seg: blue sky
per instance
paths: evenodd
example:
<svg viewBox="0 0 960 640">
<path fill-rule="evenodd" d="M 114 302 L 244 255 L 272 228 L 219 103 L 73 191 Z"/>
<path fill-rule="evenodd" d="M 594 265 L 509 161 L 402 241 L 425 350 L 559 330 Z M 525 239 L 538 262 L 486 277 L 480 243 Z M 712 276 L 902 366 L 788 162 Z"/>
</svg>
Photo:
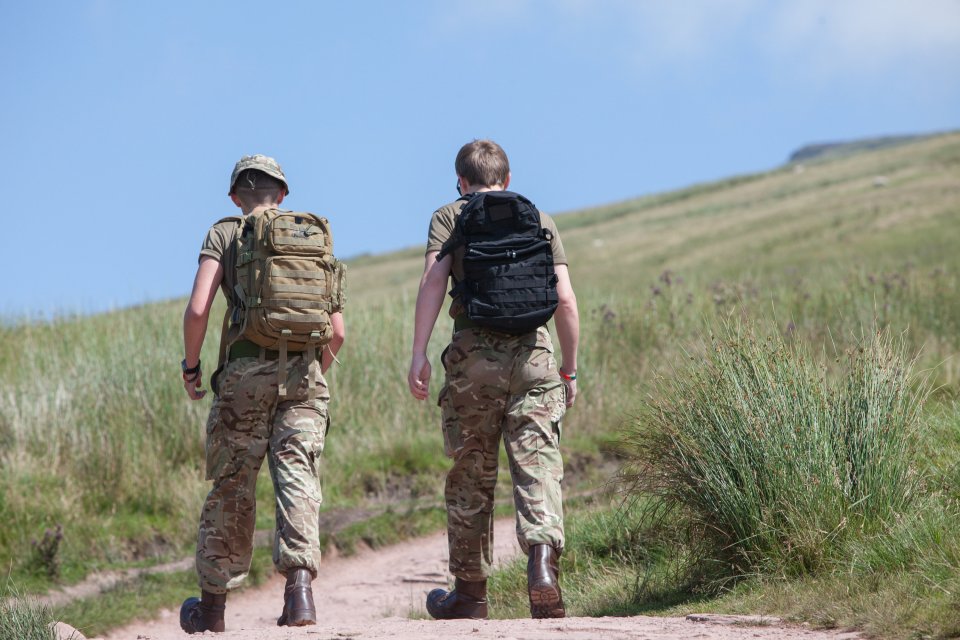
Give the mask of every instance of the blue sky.
<svg viewBox="0 0 960 640">
<path fill-rule="evenodd" d="M 431 210 L 455 197 L 454 155 L 462 144 L 478 136 L 500 141 L 510 156 L 514 187 L 551 214 L 777 166 L 803 143 L 960 129 L 960 0 L 655 1 L 651 0 L 366 0 L 313 2 L 40 0 L 5 4 L 0 32 L 4 100 L 0 104 L 0 147 L 6 155 L 7 219 L 0 243 L 8 270 L 0 314 L 10 317 L 97 311 L 188 294 L 202 237 L 212 221 L 236 211 L 226 195 L 232 165 L 243 154 L 264 152 L 279 159 L 293 191 L 284 205 L 327 215 L 333 223 L 338 255 L 376 253 L 423 243 Z"/>
</svg>

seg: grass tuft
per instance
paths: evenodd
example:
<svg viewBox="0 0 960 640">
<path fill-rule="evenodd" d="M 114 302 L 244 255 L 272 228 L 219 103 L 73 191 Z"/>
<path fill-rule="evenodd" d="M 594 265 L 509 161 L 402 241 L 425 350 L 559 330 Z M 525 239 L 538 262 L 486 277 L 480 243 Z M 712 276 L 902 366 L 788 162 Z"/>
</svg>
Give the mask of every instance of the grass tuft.
<svg viewBox="0 0 960 640">
<path fill-rule="evenodd" d="M 836 359 L 839 370 L 832 376 L 798 339 L 787 343 L 777 333 L 761 338 L 751 326 L 728 323 L 669 377 L 659 379 L 656 394 L 625 432 L 624 451 L 629 460 L 624 476 L 632 494 L 652 497 L 646 518 L 684 529 L 703 577 L 719 582 L 755 574 L 793 576 L 819 573 L 835 558 L 849 538 L 875 534 L 908 514 L 923 479 L 915 470 L 912 444 L 927 387 L 911 388 L 911 364 L 899 341 L 880 331 Z"/>
<path fill-rule="evenodd" d="M 16 593 L 4 593 L 0 589 L 0 640 L 56 640 L 56 636 L 51 626 L 55 621 L 49 608 L 33 600 L 21 597 Z"/>
</svg>

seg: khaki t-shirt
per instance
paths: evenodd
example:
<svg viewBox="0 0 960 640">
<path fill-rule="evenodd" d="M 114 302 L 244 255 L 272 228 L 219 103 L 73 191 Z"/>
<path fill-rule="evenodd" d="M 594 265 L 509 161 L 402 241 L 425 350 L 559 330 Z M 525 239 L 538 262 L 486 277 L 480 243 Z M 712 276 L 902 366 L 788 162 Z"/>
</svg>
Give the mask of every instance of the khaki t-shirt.
<svg viewBox="0 0 960 640">
<path fill-rule="evenodd" d="M 454 232 L 456 219 L 467 200 L 460 199 L 436 210 L 431 218 L 426 249 L 426 253 L 440 250 Z M 567 265 L 568 263 L 556 224 L 548 215 L 541 212 L 541 226 L 551 232 L 550 243 L 555 265 Z M 453 251 L 452 276 L 457 282 L 463 279 L 462 259 L 465 249 L 461 246 Z"/>
<path fill-rule="evenodd" d="M 221 283 L 221 289 L 232 307 L 238 297 L 235 291 L 236 281 L 236 239 L 240 226 L 239 218 L 230 218 L 218 222 L 210 228 L 203 242 L 198 260 L 205 256 L 211 257 L 219 261 L 223 269 L 223 277 Z"/>
</svg>

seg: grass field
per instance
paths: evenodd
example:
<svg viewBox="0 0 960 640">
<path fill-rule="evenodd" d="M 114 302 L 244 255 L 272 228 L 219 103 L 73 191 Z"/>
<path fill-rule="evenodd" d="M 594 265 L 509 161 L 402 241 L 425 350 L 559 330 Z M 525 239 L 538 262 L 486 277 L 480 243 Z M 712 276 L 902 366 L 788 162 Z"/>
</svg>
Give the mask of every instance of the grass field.
<svg viewBox="0 0 960 640">
<path fill-rule="evenodd" d="M 775 170 L 557 216 L 581 312 L 580 400 L 563 425 L 570 492 L 588 490 L 608 481 L 611 458 L 644 409 L 665 392 L 658 379 L 684 380 L 685 363 L 706 362 L 706 344 L 729 323 L 748 322 L 841 376 L 845 364 L 836 359 L 881 328 L 896 339 L 915 373 L 925 372 L 931 388 L 911 441 L 910 468 L 924 471 L 919 496 L 904 525 L 873 546 L 854 535 L 817 571 L 776 576 L 762 573 L 709 596 L 709 607 L 777 610 L 819 623 L 872 625 L 851 612 L 877 610 L 882 632 L 904 637 L 917 633 L 948 635 L 948 622 L 923 626 L 881 598 L 945 588 L 957 594 L 960 548 L 935 545 L 937 526 L 957 525 L 959 426 L 954 405 L 960 390 L 960 298 L 957 294 L 960 265 L 960 133 L 885 149 Z M 182 299 L 100 315 L 29 324 L 11 319 L 0 326 L 0 561 L 11 583 L 29 593 L 76 581 L 98 569 L 148 565 L 192 554 L 200 503 L 206 490 L 202 469 L 203 427 L 209 403 L 189 403 L 180 385 Z M 420 248 L 355 260 L 350 266 L 347 343 L 332 377 L 332 423 L 323 471 L 325 508 L 408 511 L 413 504 L 440 503 L 444 469 L 437 406 L 411 400 L 404 384 L 412 333 L 412 309 L 423 258 Z M 652 531 L 637 514 L 619 514 L 603 500 L 576 513 L 585 549 L 568 555 L 585 571 L 577 611 L 669 610 L 705 593 L 676 580 L 687 546 L 648 537 L 673 535 L 667 530 Z M 259 528 L 272 527 L 271 489 L 265 476 L 259 487 Z M 627 590 L 606 581 L 610 562 L 626 563 L 636 571 Z M 614 532 L 619 556 L 589 555 L 602 532 Z M 215 362 L 219 321 L 214 319 L 204 348 L 203 361 Z M 932 600 L 943 621 L 960 610 L 953 596 Z M 451 328 L 444 319 L 431 340 L 434 363 Z M 597 526 L 605 517 L 634 524 L 629 528 Z M 890 583 L 905 585 L 906 591 L 889 594 Z M 76 627 L 90 622 L 77 612 Z"/>
</svg>

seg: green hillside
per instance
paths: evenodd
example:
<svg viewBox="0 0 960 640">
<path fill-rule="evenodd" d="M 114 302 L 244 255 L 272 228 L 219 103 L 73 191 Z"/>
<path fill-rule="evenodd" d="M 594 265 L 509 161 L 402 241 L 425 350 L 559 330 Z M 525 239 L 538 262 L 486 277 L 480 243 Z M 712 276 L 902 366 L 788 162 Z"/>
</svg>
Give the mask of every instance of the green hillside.
<svg viewBox="0 0 960 640">
<path fill-rule="evenodd" d="M 673 364 L 696 355 L 696 339 L 729 318 L 749 318 L 790 339 L 802 339 L 823 353 L 841 350 L 878 325 L 905 336 L 908 350 L 919 354 L 918 368 L 932 368 L 937 388 L 930 411 L 943 410 L 960 394 L 960 299 L 957 295 L 960 266 L 960 134 L 955 133 L 796 167 L 792 166 L 557 216 L 581 313 L 580 399 L 563 424 L 568 493 L 588 493 L 605 482 L 616 465 L 611 450 L 625 421 L 635 415 L 656 374 L 669 374 Z M 153 564 L 192 555 L 199 507 L 207 486 L 202 474 L 204 425 L 209 402 L 190 403 L 180 385 L 181 319 L 185 299 L 95 316 L 0 326 L 0 549 L 0 563 L 20 590 L 41 591 L 53 584 L 76 582 L 92 571 Z M 421 505 L 441 506 L 444 460 L 436 405 L 411 400 L 405 382 L 422 251 L 415 248 L 350 263 L 346 343 L 332 381 L 331 427 L 323 472 L 325 512 L 410 517 Z M 271 491 L 266 473 L 261 479 L 258 527 L 272 528 Z M 202 360 L 215 362 L 220 321 L 212 320 Z M 450 329 L 449 322 L 436 330 L 431 346 L 435 361 Z M 930 446 L 939 453 L 960 450 L 955 434 Z M 44 532 L 62 526 L 62 543 L 43 543 Z M 379 539 L 359 526 L 352 534 Z M 344 531 L 332 539 L 349 545 Z"/>
</svg>

